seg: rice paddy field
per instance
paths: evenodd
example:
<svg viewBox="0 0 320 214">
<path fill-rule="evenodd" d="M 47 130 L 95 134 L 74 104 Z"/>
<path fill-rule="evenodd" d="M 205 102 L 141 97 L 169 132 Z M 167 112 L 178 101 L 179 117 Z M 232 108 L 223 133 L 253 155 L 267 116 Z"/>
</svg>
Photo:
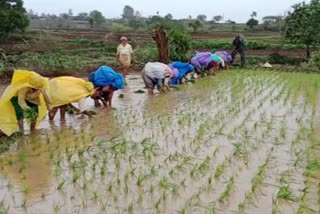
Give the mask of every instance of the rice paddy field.
<svg viewBox="0 0 320 214">
<path fill-rule="evenodd" d="M 320 74 L 274 72 L 247 69 L 249 70 L 232 70 L 198 80 L 193 84 L 183 85 L 164 95 L 151 97 L 144 93 L 134 93 L 141 89 L 145 91 L 140 76 L 129 76 L 127 88 L 116 95 L 113 110 L 99 110 L 97 116 L 90 120 L 70 117 L 65 125 L 56 120 L 53 124 L 44 123 L 36 134 L 27 137 L 26 142 L 16 139 L 10 150 L 0 155 L 0 213 L 158 213 L 179 214 L 194 213 L 213 214 L 217 213 L 280 214 L 289 214 L 320 213 L 320 207 Z M 92 106 L 93 101 L 88 100 Z"/>
</svg>

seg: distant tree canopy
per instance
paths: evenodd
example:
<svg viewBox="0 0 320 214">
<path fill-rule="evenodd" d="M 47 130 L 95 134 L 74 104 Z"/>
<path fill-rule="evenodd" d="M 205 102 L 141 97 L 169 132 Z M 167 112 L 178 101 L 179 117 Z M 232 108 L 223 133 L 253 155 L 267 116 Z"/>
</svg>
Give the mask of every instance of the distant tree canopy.
<svg viewBox="0 0 320 214">
<path fill-rule="evenodd" d="M 218 23 L 223 20 L 223 16 L 219 15 L 213 17 L 213 21 L 217 22 Z"/>
<path fill-rule="evenodd" d="M 134 17 L 135 13 L 134 9 L 130 6 L 128 5 L 126 5 L 123 10 L 122 18 L 126 19 L 130 19 Z"/>
<path fill-rule="evenodd" d="M 283 16 L 266 16 L 262 18 L 263 24 L 265 30 L 273 30 L 271 29 L 276 28 L 276 30 L 281 31 L 281 27 L 282 27 L 284 19 Z"/>
<path fill-rule="evenodd" d="M 74 20 L 81 21 L 88 21 L 89 19 L 89 14 L 84 12 L 80 13 L 76 16 L 73 17 Z"/>
<path fill-rule="evenodd" d="M 191 27 L 192 28 L 194 33 L 196 33 L 200 27 L 201 28 L 203 26 L 200 20 L 195 20 L 193 21 L 188 24 L 190 28 Z"/>
<path fill-rule="evenodd" d="M 315 45 L 320 43 L 320 0 L 310 0 L 312 1 L 308 4 L 304 2 L 303 3 L 295 4 L 293 7 L 293 11 L 286 17 L 285 22 L 285 26 L 284 39 L 288 40 L 291 42 L 299 44 L 303 43 L 306 47 L 307 56 L 309 59 L 310 55 L 310 46 Z"/>
<path fill-rule="evenodd" d="M 256 16 L 257 18 L 257 12 L 253 11 L 250 16 L 253 20 Z"/>
<path fill-rule="evenodd" d="M 170 20 L 174 19 L 173 18 L 173 15 L 169 13 L 170 14 L 168 14 L 163 18 Z"/>
<path fill-rule="evenodd" d="M 252 29 L 259 24 L 259 21 L 253 18 L 252 18 L 248 20 L 246 24 L 248 26 L 249 26 L 250 29 Z"/>
<path fill-rule="evenodd" d="M 105 22 L 105 18 L 100 11 L 94 10 L 95 11 L 91 11 L 89 16 L 93 22 L 93 24 L 101 25 L 101 24 Z"/>
<path fill-rule="evenodd" d="M 199 20 L 205 22 L 207 18 L 207 16 L 205 15 L 198 15 L 197 18 Z"/>
<path fill-rule="evenodd" d="M 12 33 L 18 30 L 23 31 L 25 30 L 29 23 L 29 20 L 24 7 L 23 6 L 23 1 L 21 0 L 0 0 L 0 39 L 2 40 L 8 37 L 10 33 Z"/>
</svg>

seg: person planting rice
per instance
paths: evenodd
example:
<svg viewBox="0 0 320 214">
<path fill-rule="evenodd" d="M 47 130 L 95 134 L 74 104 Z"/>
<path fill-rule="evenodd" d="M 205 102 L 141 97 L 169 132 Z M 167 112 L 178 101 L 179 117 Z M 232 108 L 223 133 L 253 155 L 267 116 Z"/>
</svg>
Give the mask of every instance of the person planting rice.
<svg viewBox="0 0 320 214">
<path fill-rule="evenodd" d="M 50 99 L 48 95 L 48 80 L 44 78 L 38 74 L 34 72 L 22 70 L 16 70 L 13 75 L 11 83 L 6 89 L 0 100 L 0 130 L 8 136 L 11 136 L 18 127 L 19 127 L 21 134 L 24 135 L 24 119 L 27 119 L 30 124 L 30 130 L 33 131 L 37 125 L 44 119 L 47 114 L 47 110 L 51 110 L 51 103 Z"/>
<path fill-rule="evenodd" d="M 122 73 L 124 76 L 125 78 L 128 73 L 129 68 L 130 68 L 133 57 L 133 51 L 132 46 L 128 43 L 128 39 L 125 37 L 121 37 L 120 42 L 121 40 L 121 44 L 118 46 L 117 51 L 117 59 L 119 62 Z"/>
<path fill-rule="evenodd" d="M 181 84 L 183 79 L 184 78 L 185 78 L 188 73 L 196 71 L 195 70 L 194 66 L 193 66 L 189 63 L 185 63 L 177 61 L 178 62 L 174 62 L 170 65 L 174 68 L 177 69 L 179 73 L 178 74 L 176 77 L 171 80 L 171 84 L 174 85 Z"/>
<path fill-rule="evenodd" d="M 219 62 L 216 61 L 212 59 L 212 53 L 210 52 L 196 52 L 196 54 L 191 60 L 192 65 L 194 65 L 195 66 L 198 73 L 202 74 L 206 73 L 207 75 L 211 75 L 214 71 L 215 69 L 219 67 Z"/>
<path fill-rule="evenodd" d="M 95 107 L 100 107 L 100 101 L 102 101 L 103 105 L 106 107 L 111 107 L 112 105 L 112 100 L 114 92 L 120 89 L 123 89 L 125 85 L 124 83 L 124 79 L 123 75 L 116 72 L 110 67 L 106 66 L 101 66 L 97 71 L 93 72 L 89 75 L 89 81 L 93 84 L 95 89 L 91 97 L 93 98 L 95 103 Z"/>
<path fill-rule="evenodd" d="M 157 62 L 151 62 L 147 63 L 142 71 L 142 77 L 147 89 L 149 94 L 153 94 L 153 90 L 157 85 L 157 88 L 160 93 L 164 92 L 164 88 L 165 88 L 170 91 L 170 80 L 178 76 L 178 70 L 163 63 Z"/>
<path fill-rule="evenodd" d="M 65 121 L 65 114 L 68 108 L 74 111 L 83 115 L 92 116 L 88 111 L 85 102 L 86 98 L 94 93 L 94 87 L 92 83 L 79 78 L 69 77 L 59 77 L 50 80 L 49 82 L 50 94 L 50 98 L 52 102 L 52 109 L 49 114 L 49 119 L 54 120 L 56 113 L 60 108 L 60 120 Z M 73 106 L 71 103 L 76 103 L 74 102 L 78 102 L 79 109 Z"/>
<path fill-rule="evenodd" d="M 230 54 L 226 51 L 218 51 L 214 53 L 219 56 L 222 60 L 223 58 L 224 65 L 221 64 L 222 68 L 227 69 L 229 63 L 230 65 L 233 60 L 232 55 Z"/>
<path fill-rule="evenodd" d="M 214 63 L 215 61 L 215 64 L 213 66 L 214 69 L 223 68 L 225 67 L 225 62 L 223 58 L 216 54 L 211 54 L 211 58 Z"/>
<path fill-rule="evenodd" d="M 233 47 L 233 50 L 231 56 L 232 54 L 232 57 L 233 61 L 235 57 L 239 52 L 241 59 L 241 66 L 242 68 L 245 64 L 245 45 L 243 40 L 239 34 L 236 34 L 232 43 Z M 233 63 L 233 62 L 234 61 L 230 62 Z"/>
</svg>

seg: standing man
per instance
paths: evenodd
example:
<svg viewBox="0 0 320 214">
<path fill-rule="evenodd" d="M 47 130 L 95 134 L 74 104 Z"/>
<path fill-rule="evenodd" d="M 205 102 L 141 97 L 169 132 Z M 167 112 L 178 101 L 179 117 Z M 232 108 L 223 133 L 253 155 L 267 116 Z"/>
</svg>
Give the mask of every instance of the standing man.
<svg viewBox="0 0 320 214">
<path fill-rule="evenodd" d="M 241 66 L 242 68 L 245 64 L 245 47 L 243 39 L 241 38 L 239 34 L 236 34 L 234 38 L 233 42 L 232 46 L 233 44 L 232 58 L 234 61 L 235 56 L 239 53 L 241 57 Z"/>
<path fill-rule="evenodd" d="M 121 37 L 120 42 L 121 40 L 121 44 L 118 46 L 117 51 L 117 59 L 119 62 L 122 73 L 124 76 L 125 77 L 128 73 L 128 71 L 131 65 L 131 63 L 133 59 L 133 53 L 132 46 L 128 43 L 128 39 L 125 37 Z"/>
</svg>

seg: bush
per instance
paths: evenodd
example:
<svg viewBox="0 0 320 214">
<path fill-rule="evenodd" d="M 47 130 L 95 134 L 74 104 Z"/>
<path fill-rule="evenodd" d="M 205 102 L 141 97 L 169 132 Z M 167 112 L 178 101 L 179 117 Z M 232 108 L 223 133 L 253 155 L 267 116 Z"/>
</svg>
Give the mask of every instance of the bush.
<svg viewBox="0 0 320 214">
<path fill-rule="evenodd" d="M 225 50 L 233 48 L 232 47 L 231 42 L 217 41 L 206 40 L 202 41 L 192 41 L 191 45 L 192 49 L 205 49 L 212 50 L 221 49 Z"/>
<path fill-rule="evenodd" d="M 257 50 L 266 49 L 270 47 L 270 45 L 266 43 L 258 41 L 250 41 L 246 42 L 246 48 L 248 49 Z"/>
<path fill-rule="evenodd" d="M 290 65 L 299 65 L 306 60 L 298 58 L 293 58 L 285 56 L 282 56 L 276 53 L 273 54 L 271 54 L 268 58 L 269 63 L 273 64 Z"/>
<path fill-rule="evenodd" d="M 142 69 L 144 65 L 148 62 L 152 61 L 156 61 L 157 59 L 157 48 L 153 46 L 146 46 L 142 47 L 137 47 L 134 54 L 135 54 L 136 63 L 135 61 L 135 63 L 139 69 Z"/>
<path fill-rule="evenodd" d="M 113 33 L 119 34 L 132 30 L 131 28 L 119 23 L 112 23 L 111 29 Z"/>
<path fill-rule="evenodd" d="M 176 29 L 171 29 L 173 30 L 169 31 L 169 46 L 170 60 L 175 61 L 188 61 L 188 59 L 187 54 L 191 47 L 191 38 L 186 32 Z"/>
<path fill-rule="evenodd" d="M 318 69 L 320 72 L 320 51 L 318 52 L 316 52 L 312 54 L 311 58 L 308 63 L 309 66 L 313 68 Z"/>
</svg>

